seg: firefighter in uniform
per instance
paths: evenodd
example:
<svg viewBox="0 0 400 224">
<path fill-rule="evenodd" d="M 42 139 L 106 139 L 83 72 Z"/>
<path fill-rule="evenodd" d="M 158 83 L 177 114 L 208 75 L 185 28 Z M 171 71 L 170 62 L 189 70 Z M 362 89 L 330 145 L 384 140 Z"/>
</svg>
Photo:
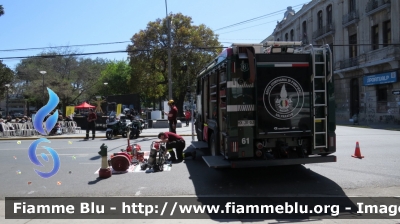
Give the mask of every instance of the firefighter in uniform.
<svg viewBox="0 0 400 224">
<path fill-rule="evenodd" d="M 169 100 L 168 103 L 169 108 L 170 106 L 170 110 L 168 114 L 165 112 L 166 115 L 168 115 L 169 127 L 169 132 L 177 133 L 176 132 L 176 128 L 177 120 L 178 110 L 173 100 Z"/>
<path fill-rule="evenodd" d="M 97 120 L 97 116 L 93 111 L 93 109 L 89 109 L 89 113 L 87 119 L 88 122 L 86 132 L 86 138 L 83 140 L 88 140 L 89 138 L 89 132 L 91 129 L 92 133 L 92 140 L 96 139 L 95 138 L 95 125 L 96 127 L 95 121 Z"/>
<path fill-rule="evenodd" d="M 192 156 L 192 160 L 196 158 L 196 151 L 192 152 L 185 152 L 184 154 L 183 150 L 185 149 L 185 140 L 180 136 L 174 133 L 170 132 L 163 132 L 159 133 L 158 138 L 162 140 L 160 141 L 166 143 L 166 146 L 167 150 L 170 154 L 170 160 L 173 162 L 177 161 L 180 162 L 187 157 Z M 175 153 L 173 150 L 174 147 L 176 150 L 176 156 L 175 158 Z"/>
</svg>

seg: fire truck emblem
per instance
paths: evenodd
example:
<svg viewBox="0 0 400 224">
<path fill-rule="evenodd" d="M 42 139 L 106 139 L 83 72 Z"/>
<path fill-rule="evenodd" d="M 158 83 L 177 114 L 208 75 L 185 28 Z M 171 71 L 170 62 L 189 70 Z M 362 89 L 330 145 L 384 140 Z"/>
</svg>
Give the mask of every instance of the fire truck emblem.
<svg viewBox="0 0 400 224">
<path fill-rule="evenodd" d="M 295 79 L 285 76 L 281 76 L 276 78 L 269 82 L 265 88 L 264 92 L 263 97 L 264 106 L 267 112 L 273 117 L 280 120 L 288 120 L 294 117 L 299 113 L 303 106 L 304 102 L 304 94 L 303 90 L 301 86 Z"/>
<path fill-rule="evenodd" d="M 289 111 L 289 108 L 292 107 L 292 102 L 291 97 L 289 98 L 287 98 L 288 96 L 285 86 L 285 84 L 283 84 L 281 88 L 280 96 L 278 99 L 278 96 L 275 100 L 276 109 L 280 111 L 281 112 L 285 112 Z"/>
<path fill-rule="evenodd" d="M 249 70 L 249 66 L 248 63 L 244 63 L 244 61 L 242 61 L 241 66 L 241 71 L 243 72 L 247 72 Z"/>
</svg>

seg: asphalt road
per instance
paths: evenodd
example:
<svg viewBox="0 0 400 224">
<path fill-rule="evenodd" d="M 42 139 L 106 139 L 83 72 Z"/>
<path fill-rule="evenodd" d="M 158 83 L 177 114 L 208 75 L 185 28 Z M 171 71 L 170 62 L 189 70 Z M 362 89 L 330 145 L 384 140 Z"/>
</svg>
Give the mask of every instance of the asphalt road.
<svg viewBox="0 0 400 224">
<path fill-rule="evenodd" d="M 28 156 L 28 148 L 32 141 L 0 141 L 0 175 L 2 179 L 0 183 L 0 197 L 25 196 L 32 197 L 47 196 L 193 196 L 220 195 L 253 196 L 332 195 L 363 196 L 400 196 L 400 161 L 399 132 L 382 130 L 357 128 L 337 126 L 337 153 L 338 161 L 334 163 L 315 164 L 302 166 L 258 168 L 236 169 L 217 169 L 209 168 L 201 158 L 201 152 L 196 160 L 188 160 L 178 164 L 173 164 L 170 171 L 151 173 L 140 172 L 121 174 L 114 174 L 111 178 L 100 180 L 95 172 L 100 168 L 101 160 L 98 154 L 100 144 L 105 143 L 108 147 L 109 153 L 117 152 L 127 147 L 126 139 L 120 139 L 112 140 L 100 139 L 85 141 L 74 139 L 56 140 L 43 144 L 56 150 L 60 157 L 61 164 L 59 172 L 53 177 L 46 179 L 40 177 L 35 173 L 34 168 L 47 173 L 52 167 L 52 159 L 47 162 L 41 160 L 45 167 L 38 167 L 31 163 Z M 148 138 L 131 141 L 139 143 L 144 151 L 149 151 L 151 142 L 157 138 Z M 361 152 L 366 158 L 356 159 L 351 157 L 355 150 L 356 140 L 360 143 Z M 38 149 L 37 154 L 48 151 L 42 149 Z M 188 143 L 192 137 L 185 137 Z"/>
</svg>

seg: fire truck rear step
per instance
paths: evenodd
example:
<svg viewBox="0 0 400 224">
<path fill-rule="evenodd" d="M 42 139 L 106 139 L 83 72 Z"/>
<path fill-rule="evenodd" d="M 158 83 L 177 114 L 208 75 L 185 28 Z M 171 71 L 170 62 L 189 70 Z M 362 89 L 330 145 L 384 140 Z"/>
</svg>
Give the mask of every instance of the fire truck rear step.
<svg viewBox="0 0 400 224">
<path fill-rule="evenodd" d="M 201 141 L 192 141 L 191 143 L 192 147 L 194 147 L 196 149 L 201 149 L 199 150 L 204 149 L 208 149 L 208 143 Z"/>
<path fill-rule="evenodd" d="M 227 160 L 222 156 L 203 156 L 203 159 L 207 164 L 210 168 L 233 168 L 264 167 L 275 166 L 294 165 L 307 164 L 312 163 L 335 162 L 337 161 L 337 157 L 332 155 L 333 156 L 318 156 L 306 158 L 285 159 L 267 160 L 233 160 L 231 161 Z"/>
</svg>

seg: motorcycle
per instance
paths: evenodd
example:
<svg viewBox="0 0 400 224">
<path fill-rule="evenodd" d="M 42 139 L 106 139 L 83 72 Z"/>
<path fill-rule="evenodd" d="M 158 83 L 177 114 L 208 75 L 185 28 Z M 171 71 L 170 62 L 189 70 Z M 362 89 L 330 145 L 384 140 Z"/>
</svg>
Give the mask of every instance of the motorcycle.
<svg viewBox="0 0 400 224">
<path fill-rule="evenodd" d="M 116 118 L 116 114 L 115 112 L 111 112 L 108 119 L 106 121 L 107 127 L 106 134 L 106 138 L 110 140 L 111 138 L 112 140 L 113 136 L 122 135 L 123 138 L 126 138 L 128 134 L 131 123 L 128 119 L 127 121 L 123 115 L 120 120 Z"/>
<path fill-rule="evenodd" d="M 144 120 L 142 119 L 138 116 L 136 116 L 132 121 L 131 125 L 130 126 L 130 134 L 129 138 L 131 139 L 135 137 L 136 138 L 138 138 L 144 128 L 145 124 L 144 125 Z"/>
</svg>

